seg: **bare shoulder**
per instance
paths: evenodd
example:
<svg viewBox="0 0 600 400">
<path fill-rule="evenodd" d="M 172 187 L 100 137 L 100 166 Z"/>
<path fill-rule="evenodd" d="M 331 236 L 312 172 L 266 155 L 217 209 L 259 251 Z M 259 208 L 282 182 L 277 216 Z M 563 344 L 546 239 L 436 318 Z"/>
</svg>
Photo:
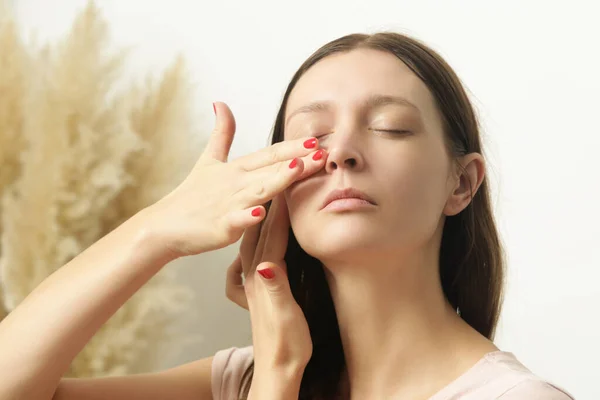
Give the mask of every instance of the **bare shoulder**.
<svg viewBox="0 0 600 400">
<path fill-rule="evenodd" d="M 159 372 L 116 377 L 90 378 L 63 378 L 60 383 L 52 400 L 168 400 L 172 399 L 185 400 L 212 400 L 211 375 L 213 357 L 208 357 Z"/>
<path fill-rule="evenodd" d="M 533 379 L 529 379 L 519 383 L 500 396 L 500 399 L 505 400 L 518 400 L 533 399 L 556 400 L 574 400 L 574 397 L 565 390 L 553 384 L 543 380 Z"/>
</svg>

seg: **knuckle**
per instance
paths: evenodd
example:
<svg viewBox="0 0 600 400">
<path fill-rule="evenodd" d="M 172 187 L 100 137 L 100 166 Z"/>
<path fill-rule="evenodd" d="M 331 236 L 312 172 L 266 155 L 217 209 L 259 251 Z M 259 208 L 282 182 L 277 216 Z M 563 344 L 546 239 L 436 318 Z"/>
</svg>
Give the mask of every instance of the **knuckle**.
<svg viewBox="0 0 600 400">
<path fill-rule="evenodd" d="M 254 191 L 254 195 L 256 199 L 261 199 L 265 196 L 266 192 L 266 187 L 264 181 L 262 181 L 255 187 Z"/>
<path fill-rule="evenodd" d="M 237 160 L 233 160 L 235 161 L 229 163 L 234 169 L 234 173 L 236 176 L 243 175 L 247 173 L 251 172 L 251 169 L 246 166 L 245 164 L 241 163 Z"/>
<path fill-rule="evenodd" d="M 284 167 L 286 166 L 286 162 L 282 162 L 284 161 L 274 164 L 273 167 L 274 169 L 277 174 L 284 172 Z"/>
<path fill-rule="evenodd" d="M 236 240 L 237 237 L 239 233 L 238 229 L 232 225 L 229 221 L 226 221 L 221 224 L 223 225 L 222 229 L 217 230 L 220 232 L 218 240 L 221 242 L 226 242 L 228 243 L 232 241 Z"/>
<path fill-rule="evenodd" d="M 279 158 L 279 151 L 277 150 L 278 149 L 274 147 L 270 149 L 269 156 L 269 160 L 271 164 L 274 164 L 278 162 Z"/>
<path fill-rule="evenodd" d="M 284 285 L 280 284 L 275 284 L 277 285 L 269 285 L 267 288 L 267 289 L 273 296 L 280 297 L 284 295 L 285 295 L 286 291 Z"/>
<path fill-rule="evenodd" d="M 292 171 L 288 165 L 292 161 L 289 160 L 281 162 L 276 166 L 276 172 L 277 176 L 288 176 L 290 171 Z M 300 157 L 296 159 L 300 160 Z"/>
<path fill-rule="evenodd" d="M 226 296 L 229 300 L 234 301 L 235 301 L 236 297 L 235 293 L 231 288 L 227 288 L 229 289 L 226 289 Z"/>
</svg>

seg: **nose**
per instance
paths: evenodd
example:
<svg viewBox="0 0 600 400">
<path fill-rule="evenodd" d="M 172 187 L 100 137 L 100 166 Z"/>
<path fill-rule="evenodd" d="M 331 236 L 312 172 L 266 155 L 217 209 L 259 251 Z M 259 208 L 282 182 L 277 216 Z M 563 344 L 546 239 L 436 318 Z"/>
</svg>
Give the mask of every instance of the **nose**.
<svg viewBox="0 0 600 400">
<path fill-rule="evenodd" d="M 328 153 L 327 162 L 325 166 L 326 173 L 331 173 L 336 170 L 341 168 L 356 171 L 362 169 L 364 163 L 363 158 L 358 148 L 358 143 L 349 137 L 341 138 L 341 134 L 335 133 L 330 136 L 339 135 L 337 138 L 331 137 L 331 143 L 327 150 Z"/>
</svg>

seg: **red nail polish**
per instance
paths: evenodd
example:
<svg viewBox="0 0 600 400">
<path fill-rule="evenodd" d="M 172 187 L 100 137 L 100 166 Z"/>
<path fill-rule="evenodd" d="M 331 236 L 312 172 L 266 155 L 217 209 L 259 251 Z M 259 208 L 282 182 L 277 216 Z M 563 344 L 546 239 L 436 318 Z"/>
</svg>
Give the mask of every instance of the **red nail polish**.
<svg viewBox="0 0 600 400">
<path fill-rule="evenodd" d="M 263 278 L 267 279 L 271 279 L 274 277 L 274 273 L 272 269 L 268 268 L 264 268 L 266 269 L 258 270 L 257 271 Z"/>
<path fill-rule="evenodd" d="M 291 169 L 295 167 L 296 167 L 297 163 L 297 158 L 295 158 L 290 162 L 289 167 Z"/>
<path fill-rule="evenodd" d="M 253 209 L 251 213 L 253 215 L 251 216 L 257 217 L 261 215 L 261 211 L 260 207 L 256 207 L 258 208 Z"/>
<path fill-rule="evenodd" d="M 312 159 L 316 161 L 321 159 L 322 158 L 324 153 L 323 150 L 319 150 L 313 155 Z"/>
<path fill-rule="evenodd" d="M 215 116 L 217 114 L 216 107 L 215 103 L 213 101 L 212 105 L 213 103 L 213 108 Z"/>
<path fill-rule="evenodd" d="M 317 142 L 316 138 L 311 138 L 313 139 L 309 139 L 304 142 L 304 147 L 308 149 L 310 149 L 316 147 Z"/>
</svg>

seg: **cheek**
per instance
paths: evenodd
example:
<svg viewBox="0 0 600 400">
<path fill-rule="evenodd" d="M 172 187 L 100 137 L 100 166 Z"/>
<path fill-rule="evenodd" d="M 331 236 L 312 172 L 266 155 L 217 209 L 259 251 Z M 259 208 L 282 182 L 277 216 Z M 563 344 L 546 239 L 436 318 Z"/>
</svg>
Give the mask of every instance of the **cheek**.
<svg viewBox="0 0 600 400">
<path fill-rule="evenodd" d="M 395 194 L 425 205 L 435 198 L 439 192 L 440 178 L 440 169 L 436 161 L 422 159 L 405 166 L 401 171 L 401 174 L 396 177 L 397 185 L 390 185 L 396 192 Z"/>
<path fill-rule="evenodd" d="M 284 195 L 288 207 L 288 211 L 291 227 L 293 228 L 298 226 L 299 221 L 303 219 L 302 214 L 308 211 L 306 210 L 310 194 L 310 190 L 305 190 L 300 186 L 296 186 L 294 185 L 283 191 Z"/>
<path fill-rule="evenodd" d="M 419 236 L 428 234 L 437 226 L 445 201 L 444 196 L 446 171 L 443 160 L 436 154 L 421 152 L 419 156 L 411 157 L 407 156 L 398 160 L 395 168 L 387 170 L 387 174 L 382 175 L 378 184 L 384 194 L 382 199 L 386 201 L 385 211 L 390 213 L 388 216 L 390 220 L 395 220 L 401 229 L 409 229 Z"/>
</svg>

